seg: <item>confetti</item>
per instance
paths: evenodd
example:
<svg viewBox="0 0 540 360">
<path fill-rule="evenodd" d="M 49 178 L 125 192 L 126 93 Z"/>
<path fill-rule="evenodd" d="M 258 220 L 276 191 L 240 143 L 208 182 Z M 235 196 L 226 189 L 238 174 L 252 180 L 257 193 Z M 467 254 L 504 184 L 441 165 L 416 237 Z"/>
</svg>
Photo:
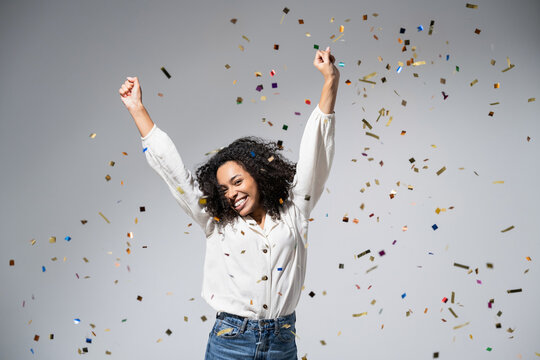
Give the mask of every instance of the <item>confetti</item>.
<svg viewBox="0 0 540 360">
<path fill-rule="evenodd" d="M 161 67 L 162 72 L 163 72 L 168 79 L 172 78 L 171 77 L 171 76 L 168 72 L 164 67 Z"/>
<path fill-rule="evenodd" d="M 478 80 L 476 79 L 474 80 L 470 83 L 470 85 L 471 87 L 477 83 L 478 83 Z"/>
<path fill-rule="evenodd" d="M 368 314 L 366 313 L 368 312 L 361 312 L 363 313 L 352 314 L 353 317 L 360 317 Z"/>
<path fill-rule="evenodd" d="M 466 322 L 466 323 L 459 325 L 453 327 L 454 330 L 456 330 L 465 326 L 466 326 L 471 322 Z"/>
<path fill-rule="evenodd" d="M 91 133 L 89 137 L 93 139 L 95 138 L 97 134 L 95 133 Z"/>
<path fill-rule="evenodd" d="M 507 290 L 507 293 L 515 293 L 522 292 L 522 289 L 521 288 L 517 289 Z"/>
<path fill-rule="evenodd" d="M 443 167 L 439 170 L 438 170 L 436 174 L 438 175 L 436 176 L 438 176 L 443 173 L 446 169 L 445 165 L 444 167 Z"/>
<path fill-rule="evenodd" d="M 500 231 L 503 233 L 509 231 L 515 228 L 514 227 L 513 225 L 503 230 Z"/>
<path fill-rule="evenodd" d="M 100 211 L 99 214 L 107 223 L 111 223 L 110 222 Z"/>
<path fill-rule="evenodd" d="M 377 135 L 366 131 L 366 135 L 373 137 L 377 139 L 379 139 L 379 136 Z"/>
<path fill-rule="evenodd" d="M 274 44 L 273 48 L 275 49 L 273 50 L 279 50 L 279 45 L 278 44 Z"/>
<path fill-rule="evenodd" d="M 469 269 L 469 266 L 463 265 L 458 263 L 454 263 L 454 266 L 457 267 L 463 268 L 465 269 Z"/>
<path fill-rule="evenodd" d="M 237 23 L 237 19 L 235 18 L 234 18 L 229 21 L 233 24 L 236 24 Z"/>
<path fill-rule="evenodd" d="M 476 33 L 474 34 L 480 34 L 481 30 L 477 28 L 476 28 L 474 32 Z"/>
<path fill-rule="evenodd" d="M 529 98 L 528 101 L 529 102 L 533 102 L 537 99 L 534 97 L 533 98 Z"/>
<path fill-rule="evenodd" d="M 478 8 L 478 5 L 474 5 L 474 4 L 467 3 L 466 6 L 467 8 L 476 9 Z"/>
</svg>

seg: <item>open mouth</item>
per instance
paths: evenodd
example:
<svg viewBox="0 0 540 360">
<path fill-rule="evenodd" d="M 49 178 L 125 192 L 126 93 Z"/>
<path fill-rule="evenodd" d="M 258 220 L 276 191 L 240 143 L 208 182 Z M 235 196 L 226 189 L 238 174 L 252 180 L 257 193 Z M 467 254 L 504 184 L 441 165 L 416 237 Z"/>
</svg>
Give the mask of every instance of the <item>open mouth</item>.
<svg viewBox="0 0 540 360">
<path fill-rule="evenodd" d="M 245 197 L 235 201 L 233 208 L 238 212 L 242 210 L 245 205 L 245 204 L 247 200 L 247 196 Z"/>
</svg>

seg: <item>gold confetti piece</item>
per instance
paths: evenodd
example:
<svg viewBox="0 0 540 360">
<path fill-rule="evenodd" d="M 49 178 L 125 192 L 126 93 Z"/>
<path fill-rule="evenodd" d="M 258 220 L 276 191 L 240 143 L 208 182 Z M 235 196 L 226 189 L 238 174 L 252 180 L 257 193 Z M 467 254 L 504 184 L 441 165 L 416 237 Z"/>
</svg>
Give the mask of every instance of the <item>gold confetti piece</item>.
<svg viewBox="0 0 540 360">
<path fill-rule="evenodd" d="M 52 236 L 49 238 L 49 243 L 56 243 L 56 237 Z"/>
<path fill-rule="evenodd" d="M 363 119 L 362 120 L 362 121 L 371 131 L 372 127 L 367 120 Z"/>
<path fill-rule="evenodd" d="M 471 322 L 466 322 L 466 323 L 459 325 L 453 327 L 454 330 L 456 330 L 465 326 L 469 324 Z"/>
<path fill-rule="evenodd" d="M 481 30 L 477 28 L 476 28 L 474 32 L 477 34 L 480 34 Z"/>
<path fill-rule="evenodd" d="M 15 264 L 15 263 L 14 259 L 10 259 L 9 262 L 9 266 L 14 266 Z"/>
<path fill-rule="evenodd" d="M 340 25 L 339 32 L 342 33 L 344 32 L 344 26 L 342 25 Z"/>
<path fill-rule="evenodd" d="M 308 31 L 305 35 L 307 36 L 305 37 L 311 37 L 311 35 Z"/>
<path fill-rule="evenodd" d="M 250 42 L 249 38 L 248 38 L 244 35 L 242 35 L 242 38 L 246 40 L 248 42 Z"/>
<path fill-rule="evenodd" d="M 373 137 L 377 139 L 379 139 L 379 136 L 377 135 L 366 131 L 366 135 Z"/>
<path fill-rule="evenodd" d="M 109 181 L 111 180 L 111 176 L 107 174 L 105 178 L 108 182 Z"/>
<path fill-rule="evenodd" d="M 359 79 L 359 81 L 372 84 L 376 85 L 375 84 L 377 83 L 369 80 Z"/>
<path fill-rule="evenodd" d="M 500 72 L 505 72 L 515 67 L 515 66 L 514 64 L 510 64 L 507 68 L 504 69 Z"/>
<path fill-rule="evenodd" d="M 527 255 L 526 260 L 531 261 L 532 261 L 530 257 L 528 256 Z"/>
<path fill-rule="evenodd" d="M 438 176 L 443 173 L 446 169 L 446 167 L 444 166 L 438 171 L 437 171 L 436 175 L 437 173 L 437 177 Z"/>
<path fill-rule="evenodd" d="M 368 312 L 361 312 L 363 313 L 352 314 L 353 317 L 360 317 L 368 314 L 366 313 Z"/>
<path fill-rule="evenodd" d="M 111 223 L 110 222 L 100 211 L 99 214 L 107 223 Z"/>
<path fill-rule="evenodd" d="M 207 199 L 205 198 L 200 198 L 199 201 L 200 204 L 203 205 L 207 203 Z"/>
<path fill-rule="evenodd" d="M 502 184 L 505 182 L 503 181 L 493 181 L 493 184 Z"/>
<path fill-rule="evenodd" d="M 459 318 L 458 317 L 457 315 L 451 307 L 448 308 L 449 310 L 455 318 Z"/>
<path fill-rule="evenodd" d="M 496 89 L 500 88 L 500 83 L 495 83 L 494 86 L 495 90 Z"/>
<path fill-rule="evenodd" d="M 232 331 L 234 329 L 232 328 L 228 328 L 224 329 L 218 332 L 217 335 L 218 336 L 220 336 L 224 334 Z"/>
<path fill-rule="evenodd" d="M 507 290 L 507 293 L 515 293 L 522 292 L 522 290 L 520 287 L 519 289 L 515 289 Z"/>
<path fill-rule="evenodd" d="M 184 194 L 184 193 L 183 189 L 179 186 L 178 185 L 177 190 L 180 194 Z"/>
<path fill-rule="evenodd" d="M 401 104 L 402 106 L 406 106 L 407 102 L 406 100 L 402 100 Z"/>
<path fill-rule="evenodd" d="M 534 97 L 533 98 L 529 98 L 528 101 L 529 102 L 533 102 L 537 99 Z"/>
<path fill-rule="evenodd" d="M 344 34 L 343 32 L 342 34 L 333 40 L 333 42 L 335 42 L 341 38 Z"/>
<path fill-rule="evenodd" d="M 255 76 L 258 77 L 262 77 L 262 73 L 260 72 L 255 72 Z"/>
<path fill-rule="evenodd" d="M 298 19 L 299 24 L 304 24 L 304 20 L 302 19 Z"/>
<path fill-rule="evenodd" d="M 513 225 L 503 230 L 500 231 L 503 233 L 509 231 L 515 228 L 514 227 Z"/>
<path fill-rule="evenodd" d="M 476 9 L 478 8 L 478 5 L 474 5 L 474 4 L 467 3 L 466 6 L 467 8 Z"/>
<path fill-rule="evenodd" d="M 95 133 L 91 133 L 90 136 L 91 139 L 94 139 L 95 138 L 97 134 Z"/>
<path fill-rule="evenodd" d="M 424 62 L 426 61 L 417 61 L 419 62 L 415 62 L 411 65 L 414 66 L 418 66 L 427 64 Z"/>
<path fill-rule="evenodd" d="M 242 45 L 238 45 L 239 49 L 242 51 L 244 51 L 244 47 Z"/>
<path fill-rule="evenodd" d="M 86 263 L 90 262 L 89 261 L 86 257 L 83 257 L 83 259 L 85 262 Z"/>
<path fill-rule="evenodd" d="M 465 269 L 469 269 L 469 266 L 463 265 L 458 263 L 454 263 L 454 266 L 457 267 L 463 268 Z"/>
<path fill-rule="evenodd" d="M 496 102 L 494 103 L 493 103 L 488 104 L 492 106 L 500 104 L 500 102 Z"/>
<path fill-rule="evenodd" d="M 367 270 L 366 273 L 372 272 L 371 271 L 376 269 L 378 266 L 379 265 L 375 265 L 375 266 Z"/>
<path fill-rule="evenodd" d="M 377 72 L 372 72 L 374 73 L 371 73 L 363 77 L 364 80 L 367 80 L 377 75 Z"/>
<path fill-rule="evenodd" d="M 471 87 L 477 83 L 478 83 L 478 80 L 476 79 L 474 80 L 470 83 L 470 85 Z"/>
</svg>

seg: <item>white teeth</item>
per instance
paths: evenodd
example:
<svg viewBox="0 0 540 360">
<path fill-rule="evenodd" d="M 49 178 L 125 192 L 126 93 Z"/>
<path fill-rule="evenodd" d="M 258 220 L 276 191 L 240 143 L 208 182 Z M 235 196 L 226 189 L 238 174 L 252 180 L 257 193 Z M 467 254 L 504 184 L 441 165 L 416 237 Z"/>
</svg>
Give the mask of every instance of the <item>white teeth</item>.
<svg viewBox="0 0 540 360">
<path fill-rule="evenodd" d="M 240 200 L 235 203 L 235 207 L 237 207 L 243 204 L 246 200 L 246 198 L 244 198 Z"/>
</svg>

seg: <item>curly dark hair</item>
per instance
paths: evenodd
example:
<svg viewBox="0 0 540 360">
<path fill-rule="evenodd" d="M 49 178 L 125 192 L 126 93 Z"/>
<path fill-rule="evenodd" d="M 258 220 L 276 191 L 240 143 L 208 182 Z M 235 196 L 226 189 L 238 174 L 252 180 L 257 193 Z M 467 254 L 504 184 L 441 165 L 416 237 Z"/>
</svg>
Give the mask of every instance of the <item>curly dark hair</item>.
<svg viewBox="0 0 540 360">
<path fill-rule="evenodd" d="M 232 208 L 222 192 L 217 181 L 217 170 L 223 164 L 229 161 L 235 161 L 247 171 L 255 180 L 260 196 L 260 203 L 267 212 L 274 219 L 280 219 L 280 209 L 288 199 L 290 190 L 296 171 L 296 164 L 283 157 L 279 152 L 283 147 L 278 143 L 272 142 L 256 137 L 251 136 L 237 139 L 229 145 L 221 149 L 204 164 L 197 169 L 196 174 L 199 187 L 207 201 L 202 205 L 210 215 L 219 219 L 219 225 L 226 225 L 238 216 L 237 212 Z"/>
</svg>

